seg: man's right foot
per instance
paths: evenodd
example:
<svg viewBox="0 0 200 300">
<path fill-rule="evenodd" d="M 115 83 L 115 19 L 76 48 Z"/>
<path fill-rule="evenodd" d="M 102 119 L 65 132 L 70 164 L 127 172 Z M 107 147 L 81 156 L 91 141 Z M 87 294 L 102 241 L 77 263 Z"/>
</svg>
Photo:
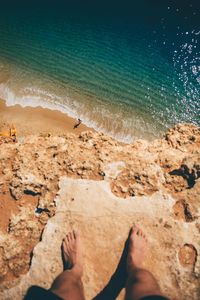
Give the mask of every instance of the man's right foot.
<svg viewBox="0 0 200 300">
<path fill-rule="evenodd" d="M 129 245 L 127 259 L 127 270 L 129 274 L 133 272 L 135 268 L 141 268 L 143 262 L 145 258 L 147 249 L 147 240 L 145 235 L 140 228 L 136 227 L 132 227 L 131 230 L 131 232 L 129 240 Z"/>
<path fill-rule="evenodd" d="M 74 270 L 78 273 L 78 275 L 82 276 L 83 271 L 82 260 L 81 245 L 79 233 L 76 231 L 71 231 L 73 232 L 69 232 L 63 240 L 62 246 L 64 265 L 64 269 L 67 270 L 67 269 Z"/>
</svg>

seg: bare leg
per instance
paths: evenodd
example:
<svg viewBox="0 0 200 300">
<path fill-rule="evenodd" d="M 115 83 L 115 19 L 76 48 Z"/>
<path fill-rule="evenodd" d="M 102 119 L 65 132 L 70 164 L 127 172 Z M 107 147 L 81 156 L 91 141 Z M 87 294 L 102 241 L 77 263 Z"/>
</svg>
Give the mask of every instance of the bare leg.
<svg viewBox="0 0 200 300">
<path fill-rule="evenodd" d="M 83 272 L 82 261 L 81 247 L 79 234 L 74 231 L 68 233 L 63 241 L 62 246 L 62 251 L 64 263 L 64 271 L 54 281 L 50 290 L 59 297 L 63 299 L 83 300 L 85 299 L 84 294 L 82 280 L 81 280 Z"/>
<path fill-rule="evenodd" d="M 147 240 L 144 234 L 140 228 L 136 227 L 131 229 L 128 253 L 127 258 L 127 265 L 128 277 L 126 287 L 126 295 L 125 300 L 138 300 L 142 298 L 142 297 L 155 295 L 162 296 L 159 286 L 152 274 L 146 270 L 142 268 L 142 263 L 146 255 L 147 249 Z"/>
</svg>

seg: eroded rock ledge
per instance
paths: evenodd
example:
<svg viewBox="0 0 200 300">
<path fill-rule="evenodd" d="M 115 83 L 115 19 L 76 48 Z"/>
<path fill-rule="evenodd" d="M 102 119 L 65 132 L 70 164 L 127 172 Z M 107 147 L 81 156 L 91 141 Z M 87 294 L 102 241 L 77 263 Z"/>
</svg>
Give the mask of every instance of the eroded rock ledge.
<svg viewBox="0 0 200 300">
<path fill-rule="evenodd" d="M 199 281 L 200 255 L 200 233 L 199 210 L 200 188 L 200 131 L 196 126 L 184 124 L 169 130 L 164 138 L 150 143 L 141 139 L 129 145 L 122 144 L 100 133 L 88 132 L 82 133 L 79 137 L 71 134 L 64 136 L 32 136 L 20 139 L 17 144 L 0 144 L 0 205 L 1 209 L 0 232 L 0 299 L 22 299 L 27 288 L 34 283 L 48 288 L 55 277 L 61 270 L 60 245 L 64 235 L 72 226 L 79 227 L 82 232 L 85 248 L 85 274 L 84 280 L 87 299 L 94 297 L 106 283 L 114 270 L 129 229 L 134 222 L 139 223 L 148 235 L 151 249 L 146 265 L 155 275 L 159 281 L 164 292 L 173 299 L 198 299 L 197 290 Z"/>
</svg>

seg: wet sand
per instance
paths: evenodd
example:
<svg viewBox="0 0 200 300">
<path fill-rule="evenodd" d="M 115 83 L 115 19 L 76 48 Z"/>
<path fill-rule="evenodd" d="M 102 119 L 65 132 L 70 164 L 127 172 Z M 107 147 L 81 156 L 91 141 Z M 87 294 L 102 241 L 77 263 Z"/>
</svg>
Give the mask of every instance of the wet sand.
<svg viewBox="0 0 200 300">
<path fill-rule="evenodd" d="M 0 131 L 7 129 L 8 125 L 12 125 L 12 124 L 16 127 L 17 131 L 17 136 L 26 136 L 32 134 L 37 134 L 39 133 L 44 134 L 48 133 L 53 134 L 59 134 L 72 133 L 79 134 L 84 131 L 89 130 L 94 130 L 82 124 L 78 128 L 74 129 L 74 125 L 78 123 L 78 120 L 72 118 L 61 112 L 54 110 L 46 109 L 39 107 L 34 108 L 30 107 L 26 107 L 24 108 L 19 105 L 11 106 L 6 106 L 6 102 L 0 99 Z"/>
</svg>

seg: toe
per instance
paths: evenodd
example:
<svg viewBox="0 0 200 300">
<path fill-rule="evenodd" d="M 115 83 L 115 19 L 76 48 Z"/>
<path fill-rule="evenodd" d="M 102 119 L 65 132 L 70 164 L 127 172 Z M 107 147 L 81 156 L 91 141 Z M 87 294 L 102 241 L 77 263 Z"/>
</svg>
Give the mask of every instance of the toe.
<svg viewBox="0 0 200 300">
<path fill-rule="evenodd" d="M 145 233 L 143 231 L 143 237 L 146 241 L 147 238 Z"/>
<path fill-rule="evenodd" d="M 63 249 L 66 253 L 67 248 L 67 244 L 65 240 L 64 240 L 62 244 Z"/>
<path fill-rule="evenodd" d="M 135 231 L 136 235 L 140 236 L 138 235 L 140 235 L 140 231 L 141 231 L 139 227 L 137 226 L 136 225 Z"/>
<path fill-rule="evenodd" d="M 69 232 L 69 237 L 70 241 L 73 241 L 74 239 L 73 232 Z"/>
<path fill-rule="evenodd" d="M 69 243 L 68 240 L 67 235 L 66 237 L 63 241 L 63 246 L 65 246 L 65 248 L 68 244 Z"/>
<path fill-rule="evenodd" d="M 66 236 L 66 242 L 68 242 L 69 244 L 70 240 L 70 235 L 69 232 Z"/>
<path fill-rule="evenodd" d="M 145 235 L 141 228 L 139 228 L 138 233 L 138 235 L 144 238 L 145 236 Z"/>
<path fill-rule="evenodd" d="M 138 233 L 139 227 L 137 225 L 133 227 L 133 233 L 136 234 Z"/>
<path fill-rule="evenodd" d="M 146 239 L 146 235 L 142 232 L 142 235 L 144 239 Z"/>
<path fill-rule="evenodd" d="M 129 237 L 130 239 L 134 239 L 134 236 L 137 234 L 136 227 L 132 227 L 130 231 Z"/>
<path fill-rule="evenodd" d="M 63 239 L 63 244 L 67 242 L 68 241 L 67 238 L 67 234 Z"/>
<path fill-rule="evenodd" d="M 142 229 L 140 229 L 140 236 L 144 237 L 144 231 L 143 233 Z"/>
<path fill-rule="evenodd" d="M 78 239 L 80 236 L 80 234 L 78 230 L 73 230 L 73 232 L 75 239 Z"/>
<path fill-rule="evenodd" d="M 138 235 L 142 237 L 143 235 L 143 233 L 141 229 L 139 227 Z"/>
</svg>

